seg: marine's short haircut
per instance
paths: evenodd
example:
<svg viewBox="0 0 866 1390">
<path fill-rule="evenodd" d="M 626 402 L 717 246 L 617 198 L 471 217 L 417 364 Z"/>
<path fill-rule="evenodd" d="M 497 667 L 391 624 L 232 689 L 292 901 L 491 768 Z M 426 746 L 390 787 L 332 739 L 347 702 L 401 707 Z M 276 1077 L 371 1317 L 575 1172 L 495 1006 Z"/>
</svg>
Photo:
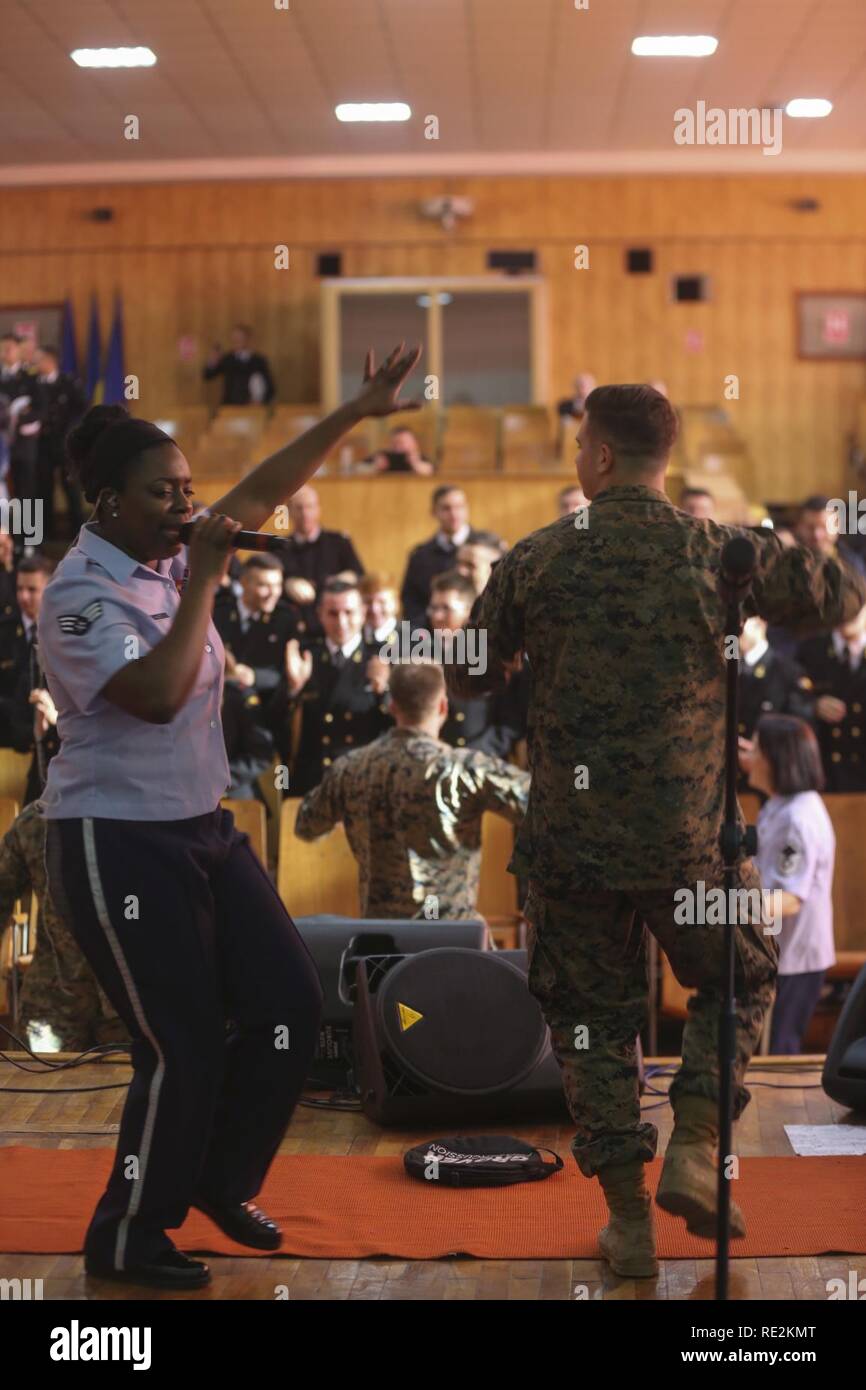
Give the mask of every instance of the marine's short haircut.
<svg viewBox="0 0 866 1390">
<path fill-rule="evenodd" d="M 587 397 L 586 410 L 593 435 L 610 446 L 615 454 L 661 461 L 668 456 L 677 437 L 679 427 L 676 413 L 667 398 L 649 385 L 609 385 L 595 388 Z"/>
<path fill-rule="evenodd" d="M 450 570 L 433 577 L 430 588 L 431 593 L 449 590 L 457 592 L 466 598 L 471 605 L 476 596 L 475 587 L 469 579 L 457 570 Z"/>
<path fill-rule="evenodd" d="M 755 734 L 760 749 L 769 762 L 774 790 L 777 795 L 787 796 L 806 791 L 823 791 L 825 779 L 818 742 L 811 726 L 803 720 L 794 716 L 773 714 L 763 716 L 756 725 Z"/>
<path fill-rule="evenodd" d="M 445 691 L 445 680 L 442 667 L 429 661 L 392 665 L 389 677 L 389 691 L 393 702 L 404 716 L 412 722 L 418 722 L 434 710 Z"/>
</svg>

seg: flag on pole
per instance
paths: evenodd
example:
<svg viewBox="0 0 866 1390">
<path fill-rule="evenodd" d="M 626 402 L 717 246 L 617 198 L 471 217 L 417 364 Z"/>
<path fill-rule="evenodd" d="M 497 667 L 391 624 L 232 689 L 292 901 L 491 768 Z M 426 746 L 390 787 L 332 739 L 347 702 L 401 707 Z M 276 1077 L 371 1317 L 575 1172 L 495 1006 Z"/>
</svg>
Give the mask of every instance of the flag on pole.
<svg viewBox="0 0 866 1390">
<path fill-rule="evenodd" d="M 85 371 L 85 389 L 91 404 L 101 403 L 102 399 L 101 359 L 102 355 L 101 333 L 96 295 L 91 297 L 91 305 Z"/>
<path fill-rule="evenodd" d="M 103 403 L 108 404 L 124 404 L 124 394 L 125 376 L 123 322 L 121 299 L 118 293 L 115 297 L 113 319 L 106 356 L 104 380 Z"/>
<path fill-rule="evenodd" d="M 78 359 L 73 309 L 68 296 L 64 304 L 61 335 L 60 356 L 60 371 L 74 377 L 78 377 Z"/>
</svg>

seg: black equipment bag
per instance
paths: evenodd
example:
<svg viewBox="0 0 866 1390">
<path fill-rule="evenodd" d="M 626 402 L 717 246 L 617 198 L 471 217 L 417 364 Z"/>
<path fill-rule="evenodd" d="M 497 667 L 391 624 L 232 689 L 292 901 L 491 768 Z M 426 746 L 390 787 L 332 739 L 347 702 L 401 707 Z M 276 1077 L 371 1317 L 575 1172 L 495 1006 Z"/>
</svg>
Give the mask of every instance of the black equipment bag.
<svg viewBox="0 0 866 1390">
<path fill-rule="evenodd" d="M 438 1182 L 450 1187 L 497 1187 L 544 1179 L 564 1168 L 563 1159 L 552 1150 L 536 1148 L 514 1137 L 501 1135 L 451 1137 L 430 1141 L 410 1149 L 404 1156 L 404 1166 L 410 1176 L 423 1181 Z M 554 1162 L 549 1164 L 541 1156 L 545 1153 L 552 1154 Z"/>
</svg>

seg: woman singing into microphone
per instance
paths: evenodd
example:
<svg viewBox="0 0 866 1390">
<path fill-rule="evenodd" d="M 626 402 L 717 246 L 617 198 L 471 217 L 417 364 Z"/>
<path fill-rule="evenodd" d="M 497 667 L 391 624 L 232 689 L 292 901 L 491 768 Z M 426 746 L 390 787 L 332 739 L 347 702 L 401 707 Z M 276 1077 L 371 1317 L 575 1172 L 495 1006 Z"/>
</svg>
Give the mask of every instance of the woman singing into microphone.
<svg viewBox="0 0 866 1390">
<path fill-rule="evenodd" d="M 58 710 L 60 750 L 51 762 L 43 798 L 49 891 L 133 1037 L 133 1075 L 122 1117 L 112 1174 L 85 1236 L 85 1268 L 92 1275 L 161 1287 L 194 1288 L 209 1282 L 208 1267 L 181 1254 L 166 1235 L 196 1206 L 234 1239 L 255 1249 L 278 1249 L 281 1231 L 253 1205 L 301 1092 L 316 1042 L 322 996 L 316 968 L 267 874 L 220 800 L 230 782 L 220 721 L 224 653 L 210 614 L 236 530 L 258 530 L 278 506 L 306 482 L 341 436 L 360 419 L 406 408 L 397 395 L 421 350 L 404 355 L 401 344 L 376 372 L 369 353 L 361 393 L 287 447 L 261 463 L 196 522 L 190 544 L 182 547 L 178 531 L 193 513 L 190 466 L 169 435 L 117 407 L 93 407 L 69 437 L 69 452 L 94 515 L 59 566 L 44 595 L 38 638 L 48 687 Z"/>
</svg>

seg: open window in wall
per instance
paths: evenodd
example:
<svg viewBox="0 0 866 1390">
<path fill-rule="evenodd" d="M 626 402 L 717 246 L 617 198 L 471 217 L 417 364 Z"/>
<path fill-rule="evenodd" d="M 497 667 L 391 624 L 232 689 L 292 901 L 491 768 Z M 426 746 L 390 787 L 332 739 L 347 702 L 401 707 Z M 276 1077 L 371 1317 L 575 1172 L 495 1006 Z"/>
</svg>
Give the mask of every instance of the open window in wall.
<svg viewBox="0 0 866 1390">
<path fill-rule="evenodd" d="M 444 405 L 494 406 L 547 403 L 547 364 L 544 283 L 538 276 L 507 280 L 490 276 L 466 278 L 326 280 L 322 282 L 322 401 L 329 410 L 356 392 L 366 349 L 372 345 L 378 360 L 398 342 L 423 344 L 423 357 L 402 393 L 406 398 Z"/>
</svg>

